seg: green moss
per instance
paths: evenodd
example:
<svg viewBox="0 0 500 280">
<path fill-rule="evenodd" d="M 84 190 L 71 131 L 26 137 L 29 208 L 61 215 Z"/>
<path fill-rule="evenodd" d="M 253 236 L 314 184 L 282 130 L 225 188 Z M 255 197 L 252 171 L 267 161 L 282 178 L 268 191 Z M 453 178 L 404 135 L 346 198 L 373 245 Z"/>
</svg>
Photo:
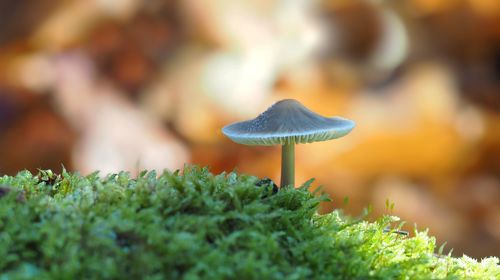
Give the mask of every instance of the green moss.
<svg viewBox="0 0 500 280">
<path fill-rule="evenodd" d="M 317 214 L 317 208 L 323 197 L 315 196 L 308 191 L 308 184 L 298 189 L 286 188 L 273 195 L 272 186 L 256 187 L 259 178 L 231 173 L 214 176 L 205 169 L 189 166 L 183 172 L 165 173 L 159 176 L 155 172 L 143 173 L 133 180 L 126 172 L 101 178 L 96 173 L 86 177 L 65 172 L 59 176 L 46 171 L 34 176 L 28 172 L 21 172 L 17 176 L 0 178 L 0 185 L 4 185 L 0 194 L 0 279 L 275 279 L 500 279 L 500 268 L 497 258 L 489 258 L 478 262 L 467 257 L 457 258 L 434 255 L 435 239 L 424 232 L 415 232 L 411 238 L 394 233 L 383 233 L 384 228 L 398 220 L 394 217 L 384 217 L 373 223 L 346 217 L 339 211 L 324 215 Z"/>
</svg>

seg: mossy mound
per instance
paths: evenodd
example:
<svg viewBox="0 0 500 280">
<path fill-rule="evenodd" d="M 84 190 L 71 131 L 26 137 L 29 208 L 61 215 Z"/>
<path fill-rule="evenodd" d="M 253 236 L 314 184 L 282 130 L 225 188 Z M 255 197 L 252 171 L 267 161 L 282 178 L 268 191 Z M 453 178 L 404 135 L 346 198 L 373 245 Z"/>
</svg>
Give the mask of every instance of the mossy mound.
<svg viewBox="0 0 500 280">
<path fill-rule="evenodd" d="M 126 172 L 101 178 L 96 173 L 86 177 L 65 172 L 60 177 L 45 171 L 36 176 L 23 171 L 16 176 L 0 178 L 0 238 L 0 279 L 500 279 L 500 268 L 497 258 L 488 258 L 479 262 L 467 257 L 457 258 L 435 255 L 435 239 L 422 232 L 415 232 L 410 238 L 394 233 L 384 233 L 384 228 L 398 219 L 394 217 L 384 217 L 373 223 L 347 218 L 338 211 L 323 215 L 317 214 L 317 208 L 323 197 L 310 194 L 307 184 L 299 189 L 285 188 L 274 194 L 271 186 L 256 186 L 259 178 L 232 173 L 214 176 L 204 168 L 188 167 L 182 172 L 166 172 L 159 176 L 155 172 L 143 173 L 133 180 Z"/>
</svg>

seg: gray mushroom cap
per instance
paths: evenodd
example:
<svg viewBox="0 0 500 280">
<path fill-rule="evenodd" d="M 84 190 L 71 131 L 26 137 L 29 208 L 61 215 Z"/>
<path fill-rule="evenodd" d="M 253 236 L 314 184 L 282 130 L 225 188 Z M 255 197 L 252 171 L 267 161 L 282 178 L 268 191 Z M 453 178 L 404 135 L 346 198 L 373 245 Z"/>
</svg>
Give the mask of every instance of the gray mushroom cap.
<svg viewBox="0 0 500 280">
<path fill-rule="evenodd" d="M 232 140 L 237 143 L 248 145 L 261 145 L 266 146 L 271 145 L 297 143 L 308 143 L 320 141 L 325 141 L 341 137 L 347 134 L 354 128 L 355 124 L 353 121 L 339 117 L 324 117 L 315 113 L 308 109 L 299 102 L 292 99 L 286 99 L 278 102 L 273 105 L 264 112 L 254 119 L 246 121 L 234 123 L 226 126 L 222 129 L 223 133 Z"/>
</svg>

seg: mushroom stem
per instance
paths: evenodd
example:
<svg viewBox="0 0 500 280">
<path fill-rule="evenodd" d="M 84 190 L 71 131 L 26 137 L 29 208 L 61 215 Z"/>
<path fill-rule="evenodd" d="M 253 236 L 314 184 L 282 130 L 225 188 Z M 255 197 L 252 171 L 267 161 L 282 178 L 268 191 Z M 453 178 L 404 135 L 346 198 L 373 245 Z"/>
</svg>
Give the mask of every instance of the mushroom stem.
<svg viewBox="0 0 500 280">
<path fill-rule="evenodd" d="M 294 142 L 290 142 L 283 145 L 282 146 L 282 159 L 281 182 L 281 187 L 285 186 L 290 185 L 294 188 L 294 157 L 295 159 L 294 152 Z"/>
</svg>

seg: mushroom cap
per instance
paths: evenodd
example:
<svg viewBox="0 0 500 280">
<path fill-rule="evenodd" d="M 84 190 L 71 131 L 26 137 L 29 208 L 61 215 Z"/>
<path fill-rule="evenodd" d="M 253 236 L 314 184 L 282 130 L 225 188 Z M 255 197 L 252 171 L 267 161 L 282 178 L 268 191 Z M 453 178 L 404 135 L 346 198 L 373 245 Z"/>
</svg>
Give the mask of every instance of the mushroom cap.
<svg viewBox="0 0 500 280">
<path fill-rule="evenodd" d="M 353 121 L 339 117 L 324 117 L 313 112 L 294 99 L 286 99 L 278 102 L 273 105 L 264 112 L 254 119 L 235 123 L 225 126 L 221 131 L 234 142 L 246 145 L 261 145 L 265 146 L 281 144 L 296 143 L 308 143 L 320 141 L 325 141 L 341 137 L 347 134 L 354 128 L 355 124 Z"/>
</svg>

